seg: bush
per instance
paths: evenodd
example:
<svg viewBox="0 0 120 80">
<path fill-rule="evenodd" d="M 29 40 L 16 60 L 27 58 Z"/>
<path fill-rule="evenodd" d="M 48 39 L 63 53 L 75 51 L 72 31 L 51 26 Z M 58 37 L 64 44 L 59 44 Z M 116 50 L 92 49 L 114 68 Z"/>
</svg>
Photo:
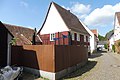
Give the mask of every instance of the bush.
<svg viewBox="0 0 120 80">
<path fill-rule="evenodd" d="M 104 44 L 104 48 L 107 49 L 108 49 L 108 45 L 106 44 Z"/>
<path fill-rule="evenodd" d="M 115 45 L 112 45 L 112 49 L 115 53 Z"/>
</svg>

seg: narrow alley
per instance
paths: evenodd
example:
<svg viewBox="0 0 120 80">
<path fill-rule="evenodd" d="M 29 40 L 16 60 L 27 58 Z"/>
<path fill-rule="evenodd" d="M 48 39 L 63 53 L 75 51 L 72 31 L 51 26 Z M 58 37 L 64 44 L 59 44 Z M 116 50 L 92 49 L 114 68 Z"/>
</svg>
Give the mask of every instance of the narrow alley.
<svg viewBox="0 0 120 80">
<path fill-rule="evenodd" d="M 120 80 L 120 55 L 112 52 L 102 51 L 103 52 L 96 53 L 92 55 L 89 59 L 88 63 L 79 70 L 75 72 L 70 75 L 69 75 L 65 78 L 63 79 L 68 80 Z"/>
</svg>

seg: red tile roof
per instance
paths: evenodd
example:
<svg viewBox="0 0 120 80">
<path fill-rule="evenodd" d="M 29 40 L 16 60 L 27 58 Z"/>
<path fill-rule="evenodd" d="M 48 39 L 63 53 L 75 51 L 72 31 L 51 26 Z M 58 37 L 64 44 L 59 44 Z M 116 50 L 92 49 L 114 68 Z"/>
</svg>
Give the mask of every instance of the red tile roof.
<svg viewBox="0 0 120 80">
<path fill-rule="evenodd" d="M 98 31 L 95 29 L 94 29 L 90 31 L 94 32 L 92 33 L 95 34 L 98 38 Z"/>
<path fill-rule="evenodd" d="M 31 43 L 32 39 L 32 38 L 34 31 L 35 30 L 27 28 L 19 26 L 18 26 L 7 24 L 4 23 L 4 26 L 11 32 L 14 37 L 15 39 L 16 37 L 16 45 L 21 45 L 32 44 L 32 41 Z"/>
</svg>

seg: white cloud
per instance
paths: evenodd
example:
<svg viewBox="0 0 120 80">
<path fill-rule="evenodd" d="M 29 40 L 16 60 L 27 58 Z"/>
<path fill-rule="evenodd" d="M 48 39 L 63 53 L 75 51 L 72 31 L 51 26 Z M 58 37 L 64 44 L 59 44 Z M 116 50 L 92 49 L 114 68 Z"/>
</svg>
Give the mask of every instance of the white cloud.
<svg viewBox="0 0 120 80">
<path fill-rule="evenodd" d="M 120 3 L 117 4 L 113 6 L 111 5 L 105 5 L 101 8 L 97 8 L 91 12 L 87 17 L 86 15 L 84 22 L 89 26 L 103 26 L 112 25 L 113 21 L 114 21 L 114 17 L 115 13 L 116 12 L 120 11 Z"/>
<path fill-rule="evenodd" d="M 91 5 L 87 5 L 81 4 L 77 2 L 78 3 L 73 3 L 73 6 L 69 9 L 73 10 L 71 11 L 78 14 L 85 14 L 89 13 L 91 9 L 90 6 Z"/>
<path fill-rule="evenodd" d="M 71 7 L 69 7 L 61 6 L 64 8 L 71 11 L 73 13 L 79 18 L 82 19 L 84 19 L 91 10 L 91 6 L 89 5 L 80 4 L 79 2 L 73 2 L 72 4 L 71 2 Z"/>
<path fill-rule="evenodd" d="M 28 3 L 24 1 L 22 1 L 21 0 L 20 5 L 27 8 L 28 7 Z"/>
</svg>

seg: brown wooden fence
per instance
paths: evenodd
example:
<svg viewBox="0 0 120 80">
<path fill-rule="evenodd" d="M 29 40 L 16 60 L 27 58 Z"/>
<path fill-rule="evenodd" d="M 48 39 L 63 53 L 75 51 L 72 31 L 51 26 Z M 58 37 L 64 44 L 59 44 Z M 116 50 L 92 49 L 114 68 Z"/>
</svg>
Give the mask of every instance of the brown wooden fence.
<svg viewBox="0 0 120 80">
<path fill-rule="evenodd" d="M 55 46 L 55 71 L 57 72 L 69 67 L 73 66 L 79 63 L 81 63 L 87 60 L 88 56 L 88 53 L 87 48 L 86 48 L 82 46 L 78 46 L 72 45 L 70 46 Z"/>
<path fill-rule="evenodd" d="M 56 72 L 60 71 L 69 67 L 85 61 L 86 61 L 88 57 L 87 54 L 87 48 L 86 48 L 82 46 L 76 46 L 70 45 L 72 46 L 64 45 L 25 45 L 23 46 L 13 46 L 12 49 L 12 65 L 16 64 L 22 66 L 33 68 L 46 71 L 51 72 Z"/>
</svg>

